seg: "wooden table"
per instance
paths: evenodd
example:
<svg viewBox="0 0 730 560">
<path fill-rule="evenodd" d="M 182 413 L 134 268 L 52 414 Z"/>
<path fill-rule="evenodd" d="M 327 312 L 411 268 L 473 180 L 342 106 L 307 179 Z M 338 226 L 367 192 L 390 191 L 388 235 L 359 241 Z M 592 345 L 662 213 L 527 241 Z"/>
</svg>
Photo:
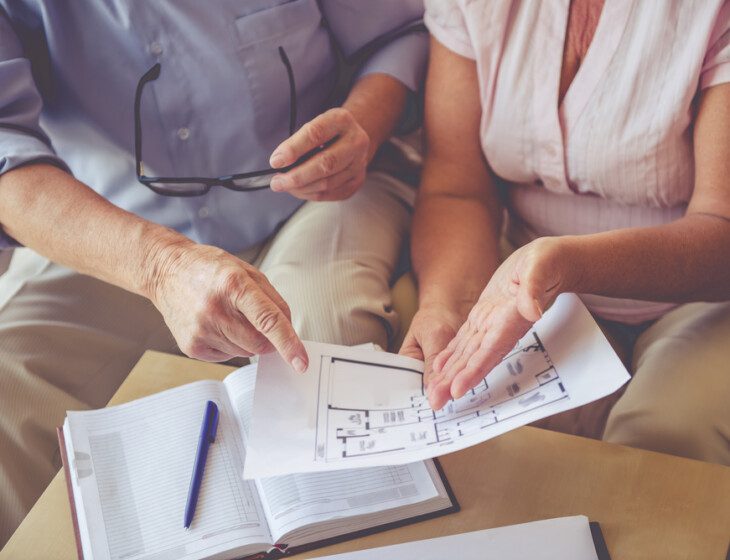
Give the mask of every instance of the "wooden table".
<svg viewBox="0 0 730 560">
<path fill-rule="evenodd" d="M 463 510 L 458 513 L 297 556 L 303 559 L 325 554 L 372 547 L 560 516 L 584 514 L 600 522 L 613 560 L 650 559 L 723 560 L 730 541 L 730 468 L 608 444 L 602 442 L 526 427 L 465 450 L 443 457 L 441 462 Z M 76 559 L 68 501 L 61 472 L 52 482 L 0 554 L 2 560 L 71 560 Z M 205 378 L 222 379 L 233 368 L 150 352 L 142 358 L 109 404 L 117 404 L 174 386 Z"/>
</svg>

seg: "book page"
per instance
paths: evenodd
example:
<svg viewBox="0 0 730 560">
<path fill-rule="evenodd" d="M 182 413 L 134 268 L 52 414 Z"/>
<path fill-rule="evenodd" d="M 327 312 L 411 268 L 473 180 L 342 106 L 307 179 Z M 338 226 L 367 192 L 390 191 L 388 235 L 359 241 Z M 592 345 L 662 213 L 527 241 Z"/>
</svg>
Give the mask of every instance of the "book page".
<svg viewBox="0 0 730 560">
<path fill-rule="evenodd" d="M 588 518 L 584 516 L 575 516 L 545 520 L 430 539 L 324 557 L 319 560 L 370 560 L 374 558 L 381 560 L 442 560 L 452 558 L 463 560 L 485 560 L 489 559 L 510 560 L 599 560 L 590 531 Z"/>
<path fill-rule="evenodd" d="M 244 455 L 239 429 L 223 383 L 211 381 L 201 381 L 118 406 L 94 411 L 68 412 L 66 433 L 71 442 L 72 483 L 82 500 L 76 500 L 90 536 L 93 558 L 136 560 L 194 559 L 207 557 L 251 543 L 271 543 L 271 538 L 254 486 L 241 478 Z M 208 400 L 216 402 L 221 412 L 215 442 L 210 446 L 201 490 L 192 525 L 187 531 L 183 526 L 184 514 L 205 405 Z"/>
<path fill-rule="evenodd" d="M 374 467 L 325 473 L 298 474 L 262 479 L 256 481 L 272 534 L 278 543 L 284 534 L 313 523 L 373 513 L 417 503 L 437 496 L 437 491 L 424 463 L 419 462 L 405 465 Z"/>
<path fill-rule="evenodd" d="M 235 411 L 238 421 L 244 444 L 248 439 L 253 411 L 253 402 L 257 373 L 257 364 L 253 363 L 238 369 L 233 372 L 226 377 L 223 382 L 226 388 L 230 402 Z"/>
<path fill-rule="evenodd" d="M 436 497 L 438 492 L 424 463 L 418 462 L 413 464 L 340 471 L 334 474 L 317 473 L 269 478 L 255 481 L 272 535 L 276 541 L 286 533 L 309 524 L 377 512 L 420 502 Z M 256 363 L 239 369 L 227 376 L 224 382 L 233 405 L 237 410 L 245 440 L 248 435 L 252 412 L 257 370 Z"/>
<path fill-rule="evenodd" d="M 579 298 L 572 294 L 563 294 L 505 358 L 470 392 L 436 412 L 430 408 L 422 386 L 422 362 L 397 355 L 315 343 L 306 343 L 310 361 L 308 371 L 298 375 L 278 355 L 270 354 L 261 358 L 244 474 L 247 479 L 295 473 L 323 471 L 369 466 L 402 464 L 446 454 L 481 442 L 544 417 L 582 405 L 616 391 L 629 379 L 629 375 Z"/>
</svg>

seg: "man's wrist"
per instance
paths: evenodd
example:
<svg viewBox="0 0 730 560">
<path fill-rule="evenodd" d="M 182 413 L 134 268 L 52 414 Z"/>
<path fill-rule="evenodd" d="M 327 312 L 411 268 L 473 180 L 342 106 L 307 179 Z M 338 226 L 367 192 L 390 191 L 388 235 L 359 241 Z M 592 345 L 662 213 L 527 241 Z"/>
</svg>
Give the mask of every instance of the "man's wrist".
<svg viewBox="0 0 730 560">
<path fill-rule="evenodd" d="M 142 260 L 140 268 L 139 287 L 140 294 L 157 304 L 165 281 L 173 275 L 182 257 L 194 243 L 189 239 L 174 231 L 156 224 L 149 223 L 143 226 L 143 241 Z"/>
<path fill-rule="evenodd" d="M 378 148 L 391 134 L 402 114 L 407 96 L 407 88 L 400 82 L 387 74 L 368 74 L 357 81 L 343 104 L 343 108 L 348 110 L 368 136 L 370 140 L 370 144 L 367 161 L 371 161 Z"/>
</svg>

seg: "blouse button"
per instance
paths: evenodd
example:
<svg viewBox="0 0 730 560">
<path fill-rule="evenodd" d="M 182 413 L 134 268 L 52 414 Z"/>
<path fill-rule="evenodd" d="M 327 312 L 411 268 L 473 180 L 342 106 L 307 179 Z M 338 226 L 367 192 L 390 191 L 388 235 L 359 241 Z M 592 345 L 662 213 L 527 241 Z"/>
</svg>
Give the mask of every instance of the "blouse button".
<svg viewBox="0 0 730 560">
<path fill-rule="evenodd" d="M 184 141 L 188 139 L 190 136 L 190 130 L 186 127 L 182 127 L 178 129 L 177 134 L 180 139 Z"/>
</svg>

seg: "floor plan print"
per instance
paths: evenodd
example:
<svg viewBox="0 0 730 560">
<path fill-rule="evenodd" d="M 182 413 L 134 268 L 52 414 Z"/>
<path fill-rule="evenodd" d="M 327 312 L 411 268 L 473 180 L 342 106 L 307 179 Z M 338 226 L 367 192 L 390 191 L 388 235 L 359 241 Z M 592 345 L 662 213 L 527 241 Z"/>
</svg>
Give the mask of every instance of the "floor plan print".
<svg viewBox="0 0 730 560">
<path fill-rule="evenodd" d="M 297 473 L 404 464 L 439 456 L 475 445 L 545 417 L 583 405 L 616 391 L 630 378 L 625 368 L 579 297 L 573 294 L 562 294 L 502 361 L 473 389 L 461 398 L 450 402 L 439 412 L 430 408 L 422 386 L 423 361 L 391 353 L 304 341 L 310 362 L 305 374 L 296 374 L 288 363 L 276 353 L 265 354 L 259 359 L 250 437 L 247 441 L 244 478 L 248 479 Z"/>
<path fill-rule="evenodd" d="M 537 333 L 531 330 L 513 350 L 480 384 L 458 400 L 450 401 L 444 409 L 436 412 L 430 408 L 422 387 L 421 370 L 357 361 L 340 357 L 323 355 L 320 364 L 315 461 L 345 461 L 352 458 L 432 446 L 447 446 L 457 440 L 505 420 L 569 397 L 559 375 Z M 369 394 L 363 391 L 364 387 L 370 388 Z"/>
</svg>

